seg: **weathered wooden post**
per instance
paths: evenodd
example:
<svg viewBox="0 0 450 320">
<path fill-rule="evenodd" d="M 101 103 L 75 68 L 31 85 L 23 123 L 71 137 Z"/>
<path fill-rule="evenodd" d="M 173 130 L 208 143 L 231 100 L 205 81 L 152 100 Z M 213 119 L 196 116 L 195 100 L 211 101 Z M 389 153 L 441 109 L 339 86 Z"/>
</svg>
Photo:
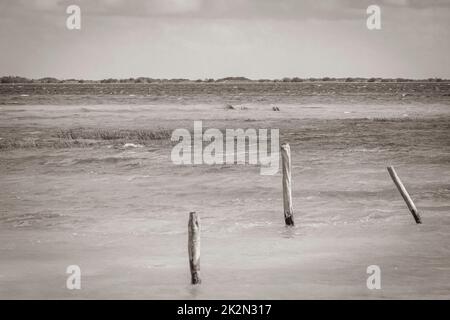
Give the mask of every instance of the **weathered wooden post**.
<svg viewBox="0 0 450 320">
<path fill-rule="evenodd" d="M 191 277 L 191 282 L 193 285 L 201 283 L 200 274 L 200 220 L 196 212 L 190 212 L 188 227 L 188 245 L 189 261 Z"/>
<path fill-rule="evenodd" d="M 416 222 L 418 224 L 422 223 L 421 218 L 418 212 L 416 207 L 406 189 L 402 183 L 395 170 L 393 166 L 388 166 L 390 167 L 387 167 L 389 174 L 403 198 L 406 203 Z"/>
<path fill-rule="evenodd" d="M 294 216 L 292 202 L 291 176 L 291 157 L 290 148 L 289 144 L 285 143 L 281 145 L 282 170 L 283 175 L 282 179 L 283 189 L 283 202 L 285 222 L 287 226 L 294 226 Z"/>
</svg>

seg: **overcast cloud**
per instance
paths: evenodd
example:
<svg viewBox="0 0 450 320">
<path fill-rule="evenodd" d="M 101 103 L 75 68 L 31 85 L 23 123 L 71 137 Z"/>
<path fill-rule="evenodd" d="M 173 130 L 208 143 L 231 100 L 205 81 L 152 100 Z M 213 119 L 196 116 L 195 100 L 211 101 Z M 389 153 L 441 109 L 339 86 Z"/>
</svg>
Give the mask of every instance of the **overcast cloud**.
<svg viewBox="0 0 450 320">
<path fill-rule="evenodd" d="M 88 78 L 95 79 L 113 77 L 196 78 L 235 76 L 239 75 L 255 78 L 278 78 L 286 76 L 313 77 L 332 76 L 336 77 L 357 76 L 407 77 L 414 78 L 441 77 L 450 79 L 450 0 L 385 0 L 381 1 L 339 0 L 156 0 L 0 0 L 0 73 L 33 77 L 54 76 L 60 78 Z M 82 29 L 78 31 L 66 30 L 66 7 L 71 4 L 80 5 L 82 12 Z M 366 7 L 371 4 L 378 4 L 382 11 L 382 30 L 371 31 L 366 28 Z"/>
</svg>

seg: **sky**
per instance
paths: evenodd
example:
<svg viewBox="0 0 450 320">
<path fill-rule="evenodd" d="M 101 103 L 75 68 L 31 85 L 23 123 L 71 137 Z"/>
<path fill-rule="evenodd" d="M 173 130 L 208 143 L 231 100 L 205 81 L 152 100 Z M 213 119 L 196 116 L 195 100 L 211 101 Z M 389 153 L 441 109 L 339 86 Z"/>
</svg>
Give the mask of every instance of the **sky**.
<svg viewBox="0 0 450 320">
<path fill-rule="evenodd" d="M 431 77 L 450 78 L 450 0 L 230 0 L 0 0 L 0 75 L 14 75 L 36 78 L 48 76 L 64 79 L 72 78 L 92 79 L 137 77 L 198 79 L 243 76 L 255 79 L 270 79 L 288 77 L 382 77 L 427 78 Z M 69 30 L 66 26 L 66 8 L 74 3 L 81 8 L 81 30 Z M 374 4 L 381 8 L 381 30 L 370 30 L 366 27 L 367 7 Z"/>
</svg>

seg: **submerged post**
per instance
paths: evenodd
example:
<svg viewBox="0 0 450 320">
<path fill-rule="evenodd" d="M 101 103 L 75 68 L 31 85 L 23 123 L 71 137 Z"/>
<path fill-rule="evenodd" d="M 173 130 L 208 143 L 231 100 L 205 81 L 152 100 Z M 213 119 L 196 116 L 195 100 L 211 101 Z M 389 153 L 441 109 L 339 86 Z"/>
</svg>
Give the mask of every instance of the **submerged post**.
<svg viewBox="0 0 450 320">
<path fill-rule="evenodd" d="M 201 283 L 200 274 L 200 220 L 196 212 L 190 212 L 189 220 L 188 225 L 188 245 L 189 261 L 191 277 L 191 284 L 195 285 Z"/>
<path fill-rule="evenodd" d="M 397 174 L 394 168 L 395 167 L 389 166 L 387 169 L 392 179 L 407 205 L 415 220 L 417 224 L 418 224 L 422 223 L 421 218 L 418 212 L 416 207 L 406 189 Z"/>
<path fill-rule="evenodd" d="M 283 175 L 282 179 L 283 189 L 283 200 L 284 214 L 285 222 L 287 226 L 294 226 L 294 216 L 292 202 L 291 177 L 291 157 L 290 148 L 289 144 L 285 143 L 281 145 L 282 170 Z"/>
</svg>

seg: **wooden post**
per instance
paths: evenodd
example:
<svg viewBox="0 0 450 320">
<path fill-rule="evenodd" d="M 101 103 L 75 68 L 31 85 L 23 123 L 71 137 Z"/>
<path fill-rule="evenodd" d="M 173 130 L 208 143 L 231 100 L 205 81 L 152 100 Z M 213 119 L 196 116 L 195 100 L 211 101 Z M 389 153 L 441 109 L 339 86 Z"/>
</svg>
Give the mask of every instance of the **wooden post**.
<svg viewBox="0 0 450 320">
<path fill-rule="evenodd" d="M 285 222 L 287 226 L 294 226 L 294 216 L 292 202 L 291 177 L 291 157 L 290 148 L 289 144 L 285 143 L 281 147 L 282 168 L 283 178 L 282 176 L 283 192 L 283 200 L 284 214 Z"/>
<path fill-rule="evenodd" d="M 191 282 L 193 285 L 201 283 L 200 274 L 200 220 L 196 212 L 190 212 L 188 227 L 188 245 L 189 261 L 191 277 Z"/>
<path fill-rule="evenodd" d="M 387 169 L 393 181 L 397 187 L 399 191 L 407 205 L 415 220 L 417 224 L 418 224 L 422 223 L 421 218 L 418 212 L 416 207 L 406 189 L 402 183 L 395 170 L 394 167 L 390 166 Z"/>
</svg>

